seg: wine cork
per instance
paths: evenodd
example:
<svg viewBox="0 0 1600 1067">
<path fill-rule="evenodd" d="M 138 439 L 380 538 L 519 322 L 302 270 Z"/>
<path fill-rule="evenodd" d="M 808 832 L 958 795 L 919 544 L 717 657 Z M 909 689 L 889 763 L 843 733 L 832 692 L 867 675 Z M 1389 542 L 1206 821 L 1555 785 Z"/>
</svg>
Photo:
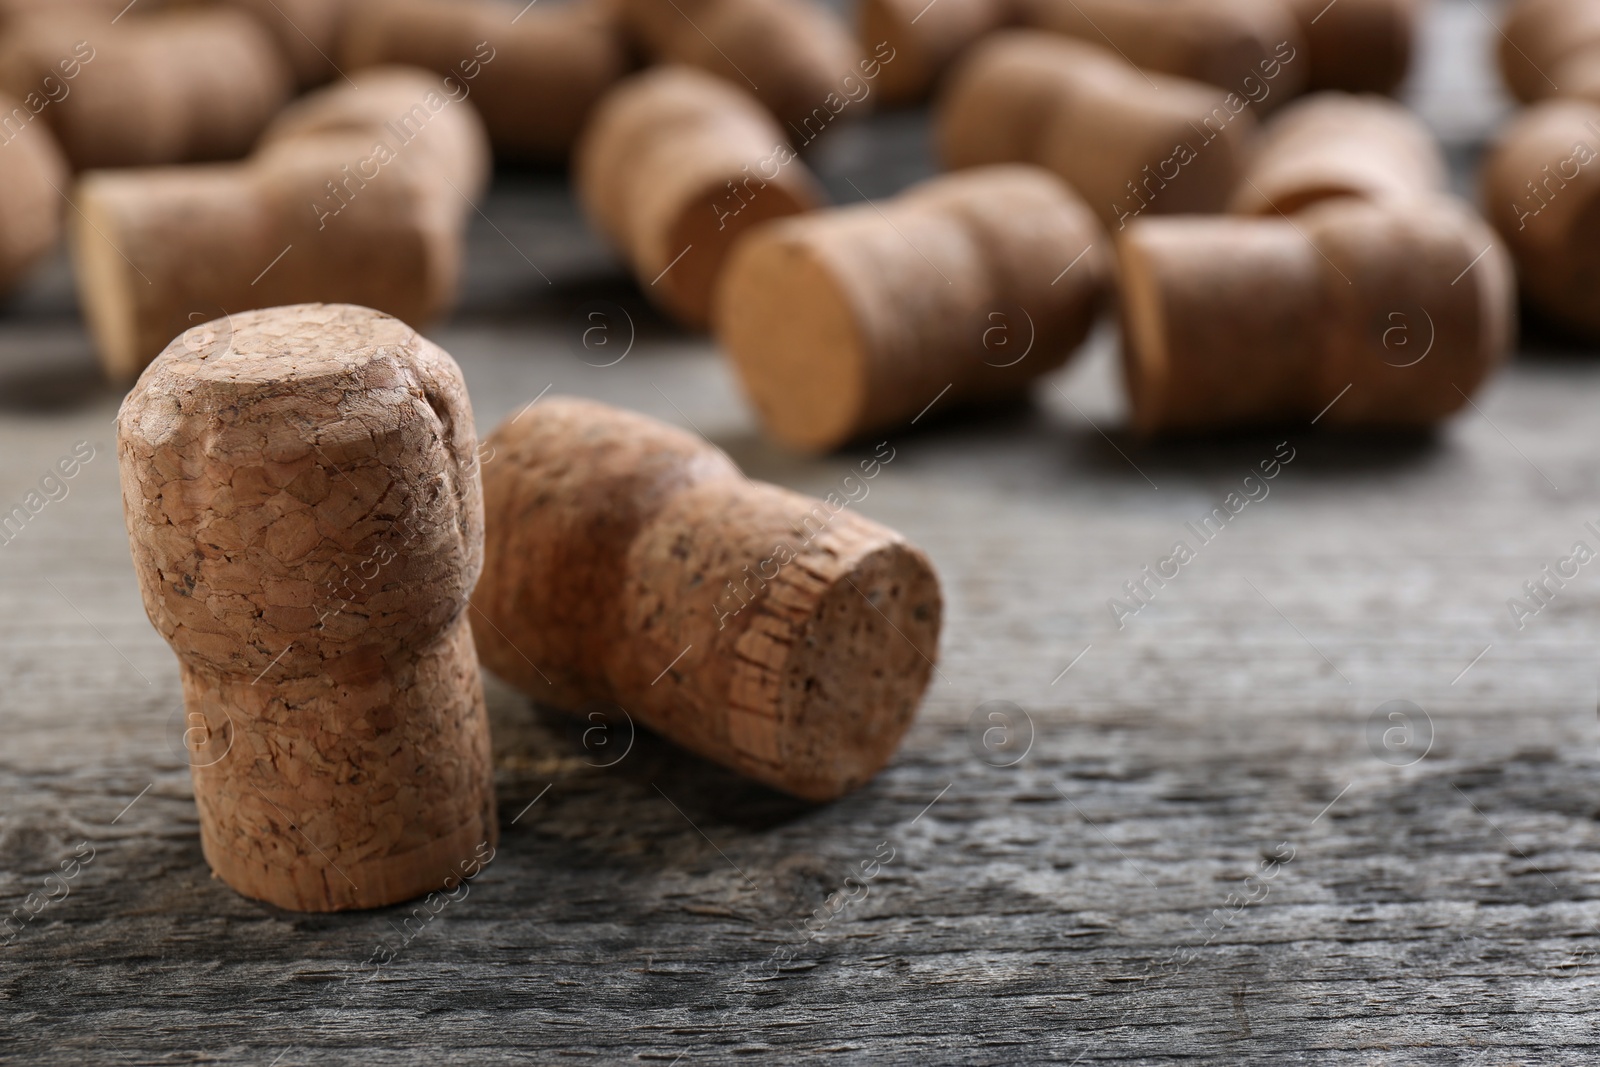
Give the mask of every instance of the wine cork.
<svg viewBox="0 0 1600 1067">
<path fill-rule="evenodd" d="M 467 103 L 451 99 L 438 77 L 409 67 L 364 70 L 359 91 L 341 82 L 298 101 L 262 139 L 262 146 L 246 163 L 90 174 L 80 183 L 69 228 L 79 294 L 104 367 L 114 380 L 131 380 L 176 334 L 209 320 L 253 308 L 310 301 L 361 302 L 422 327 L 451 307 L 460 272 L 465 222 L 488 174 L 488 146 L 480 121 Z"/>
<path fill-rule="evenodd" d="M 1424 0 L 1286 0 L 1306 40 L 1307 88 L 1314 90 L 1334 89 L 1355 92 L 1393 93 L 1409 72 Z"/>
<path fill-rule="evenodd" d="M 291 69 L 296 83 L 302 89 L 321 85 L 340 76 L 337 58 L 345 16 L 350 0 L 225 0 L 228 4 L 250 13 L 270 33 Z"/>
<path fill-rule="evenodd" d="M 584 209 L 595 225 L 625 252 L 645 293 L 689 327 L 702 328 L 708 323 L 713 285 L 734 240 L 757 222 L 810 210 L 824 201 L 821 187 L 767 111 L 733 84 L 695 68 L 668 65 L 631 77 L 603 100 L 576 153 L 575 181 Z"/>
<path fill-rule="evenodd" d="M 1600 68 L 1600 7 L 1586 0 L 1517 0 L 1505 15 L 1497 43 L 1500 72 L 1510 91 L 1526 104 L 1551 97 L 1581 94 L 1577 82 L 1596 89 L 1596 78 L 1587 72 Z"/>
<path fill-rule="evenodd" d="M 146 613 L 179 658 L 203 854 L 214 872 L 239 893 L 296 911 L 329 911 L 390 905 L 455 883 L 497 838 L 488 724 L 467 614 L 468 598 L 482 565 L 483 515 L 472 414 L 459 370 L 448 355 L 390 316 L 347 305 L 303 305 L 240 313 L 164 350 L 124 401 L 118 420 L 118 452 L 130 545 Z"/>
<path fill-rule="evenodd" d="M 225 8 L 158 12 L 112 24 L 81 12 L 20 18 L 0 38 L 0 87 L 19 98 L 54 83 L 56 97 L 38 115 L 56 134 L 70 163 L 77 169 L 229 159 L 243 156 L 291 91 L 289 73 L 270 35 L 248 15 Z"/>
<path fill-rule="evenodd" d="M 905 425 L 936 399 L 946 406 L 1020 393 L 1033 379 L 1062 365 L 1091 327 L 1105 293 L 1108 241 L 1089 209 L 1051 174 L 1033 167 L 1009 164 L 933 179 L 881 204 L 863 204 L 776 221 L 753 231 L 734 249 L 716 297 L 716 335 L 730 355 L 768 433 L 788 446 L 809 451 L 829 450 L 865 433 Z"/>
<path fill-rule="evenodd" d="M 1069 182 L 1109 227 L 1119 229 L 1137 215 L 1221 211 L 1238 184 L 1257 125 L 1246 100 L 1202 83 L 1136 70 L 1111 53 L 1069 38 L 1027 30 L 1006 30 L 991 35 L 958 64 L 939 103 L 936 136 L 942 160 L 952 169 L 1001 162 L 1033 162 L 1047 167 Z"/>
<path fill-rule="evenodd" d="M 886 41 L 895 58 L 883 66 L 877 85 L 885 104 L 911 104 L 925 99 L 948 68 L 969 47 L 986 34 L 1015 21 L 1019 16 L 1017 0 L 939 0 L 931 5 L 926 0 L 862 0 L 858 7 L 859 39 L 867 49 Z"/>
<path fill-rule="evenodd" d="M 1290 218 L 1141 219 L 1118 238 L 1125 374 L 1134 428 L 1145 435 L 1313 421 L 1322 426 L 1417 427 L 1434 424 L 1459 408 L 1506 354 L 1515 310 L 1507 255 L 1488 227 L 1462 205 L 1443 197 L 1381 202 L 1349 198 L 1324 201 Z"/>
<path fill-rule="evenodd" d="M 1506 242 L 1518 270 L 1522 292 L 1529 305 L 1557 323 L 1587 338 L 1600 338 L 1600 190 L 1600 103 L 1574 99 L 1551 99 L 1516 114 L 1490 147 L 1482 171 L 1483 197 L 1490 220 Z"/>
<path fill-rule="evenodd" d="M 914 716 L 936 658 L 943 601 L 928 557 L 897 534 L 849 510 L 868 484 L 853 474 L 824 501 L 745 479 L 723 453 L 694 437 L 653 420 L 581 399 L 546 399 L 504 424 L 488 439 L 495 459 L 483 467 L 488 536 L 484 557 L 491 576 L 474 593 L 476 641 L 484 664 L 546 705 L 581 714 L 597 702 L 618 704 L 628 717 L 708 759 L 806 800 L 826 801 L 860 786 L 887 763 Z M 860 464 L 865 479 L 882 470 L 874 459 Z"/>
<path fill-rule="evenodd" d="M 1112 50 L 1137 67 L 1203 82 L 1252 98 L 1258 106 L 1272 107 L 1302 91 L 1308 78 L 1304 34 L 1282 0 L 1019 0 L 1024 6 L 1023 21 L 1031 26 L 1076 38 Z"/>
<path fill-rule="evenodd" d="M 879 73 L 880 64 L 865 57 L 841 21 L 814 0 L 677 0 L 669 5 L 657 0 L 617 0 L 626 23 L 646 53 L 656 60 L 698 67 L 738 84 L 755 95 L 783 124 L 807 139 L 817 136 L 841 114 L 851 118 L 865 109 L 870 87 L 864 79 L 868 71 Z"/>
<path fill-rule="evenodd" d="M 1288 106 L 1271 119 L 1230 205 L 1230 212 L 1249 215 L 1291 214 L 1312 203 L 1333 197 L 1350 196 L 1383 201 L 1447 192 L 1447 164 L 1431 132 L 1411 111 L 1381 96 L 1327 92 L 1307 97 Z"/>
<path fill-rule="evenodd" d="M 552 7 L 519 5 L 481 0 L 356 0 L 347 12 L 341 55 L 347 70 L 388 62 L 421 66 L 467 87 L 488 129 L 497 155 L 537 162 L 560 162 L 567 157 L 596 101 L 630 68 L 630 57 L 618 24 L 606 4 L 577 2 Z"/>
<path fill-rule="evenodd" d="M 56 248 L 61 236 L 63 199 L 68 180 L 66 163 L 49 128 L 33 120 L 25 102 L 0 94 L 0 296 L 9 291 L 37 262 Z"/>
</svg>

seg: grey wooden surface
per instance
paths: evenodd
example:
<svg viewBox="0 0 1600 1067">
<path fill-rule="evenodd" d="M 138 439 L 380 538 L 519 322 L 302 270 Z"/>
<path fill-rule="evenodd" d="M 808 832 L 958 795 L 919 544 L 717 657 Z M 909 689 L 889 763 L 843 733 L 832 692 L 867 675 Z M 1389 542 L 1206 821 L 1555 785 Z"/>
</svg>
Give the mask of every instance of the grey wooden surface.
<svg viewBox="0 0 1600 1067">
<path fill-rule="evenodd" d="M 9 913 L 67 864 L 53 899 L 0 950 L 0 1060 L 22 1063 L 710 1062 L 749 1054 L 849 1062 L 1580 1063 L 1597 1058 L 1592 1006 L 1600 965 L 1595 630 L 1600 594 L 1591 565 L 1517 631 L 1505 603 L 1600 522 L 1600 367 L 1590 354 L 1532 346 L 1459 419 L 1425 439 L 1348 439 L 1308 430 L 1152 447 L 1123 436 L 1109 331 L 1019 410 L 919 423 L 859 508 L 925 545 L 942 572 L 949 607 L 939 673 L 900 756 L 869 788 L 832 805 L 811 808 L 735 779 L 643 733 L 583 736 L 490 681 L 503 842 L 466 897 L 420 919 L 407 908 L 334 916 L 292 915 L 242 899 L 209 877 L 198 847 L 173 658 L 142 616 L 122 528 L 110 424 L 119 398 L 99 383 L 60 262 L 0 314 L 0 506 L 18 502 L 80 440 L 96 454 L 0 555 L 0 902 Z M 763 443 L 712 348 L 663 324 L 578 220 L 557 178 L 505 174 L 478 220 L 464 308 L 434 336 L 461 361 L 484 429 L 548 386 L 641 409 L 706 434 L 759 477 L 823 493 L 860 457 L 796 460 Z M 1503 104 L 1486 73 L 1486 0 L 1440 0 L 1413 96 L 1465 165 Z M 928 168 L 923 119 L 889 115 L 828 144 L 821 163 L 840 198 L 885 195 Z M 1119 631 L 1105 603 L 1283 442 L 1296 457 L 1254 502 Z M 584 365 L 574 315 L 590 300 L 613 301 L 632 315 L 638 342 L 615 367 Z M 984 734 L 1001 708 L 1014 732 Z"/>
</svg>

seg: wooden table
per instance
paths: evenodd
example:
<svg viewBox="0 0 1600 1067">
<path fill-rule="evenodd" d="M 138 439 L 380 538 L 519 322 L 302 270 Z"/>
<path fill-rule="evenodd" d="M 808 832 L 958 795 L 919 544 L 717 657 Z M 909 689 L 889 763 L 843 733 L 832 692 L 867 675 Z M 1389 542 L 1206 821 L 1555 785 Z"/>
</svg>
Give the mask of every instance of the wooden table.
<svg viewBox="0 0 1600 1067">
<path fill-rule="evenodd" d="M 122 525 L 111 426 L 118 398 L 97 376 L 61 262 L 0 315 L 0 505 L 9 508 L 80 441 L 94 456 L 0 553 L 0 901 L 14 909 L 66 864 L 52 899 L 0 952 L 0 1059 L 52 1063 L 704 1062 L 763 1052 L 861 1062 L 1574 1063 L 1596 1054 L 1590 1012 L 1600 948 L 1594 563 L 1516 629 L 1506 601 L 1580 539 L 1600 548 L 1600 369 L 1587 353 L 1526 351 L 1460 417 L 1427 439 L 1349 439 L 1311 430 L 1155 447 L 1125 437 L 1109 329 L 1024 409 L 947 419 L 936 409 L 912 432 L 891 435 L 895 458 L 858 508 L 922 543 L 942 570 L 948 607 L 939 673 L 901 754 L 877 781 L 839 803 L 811 808 L 736 779 L 646 734 L 588 739 L 490 680 L 502 830 L 498 859 L 444 910 L 300 916 L 246 901 L 209 877 L 198 844 L 173 657 L 142 616 Z M 485 429 L 544 389 L 594 396 L 696 428 L 756 476 L 822 494 L 860 457 L 799 460 L 763 443 L 713 347 L 664 324 L 578 218 L 559 178 L 503 174 L 476 227 L 463 309 L 434 335 L 462 363 Z M 1466 163 L 1501 109 L 1479 54 L 1492 36 L 1477 3 L 1440 0 L 1414 97 Z M 839 133 L 819 160 L 840 199 L 887 194 L 929 168 L 924 118 L 905 114 Z M 1119 630 L 1107 603 L 1267 457 L 1293 452 L 1278 478 Z M 624 361 L 604 368 L 580 360 L 578 313 L 595 299 L 626 309 L 637 337 Z"/>
</svg>

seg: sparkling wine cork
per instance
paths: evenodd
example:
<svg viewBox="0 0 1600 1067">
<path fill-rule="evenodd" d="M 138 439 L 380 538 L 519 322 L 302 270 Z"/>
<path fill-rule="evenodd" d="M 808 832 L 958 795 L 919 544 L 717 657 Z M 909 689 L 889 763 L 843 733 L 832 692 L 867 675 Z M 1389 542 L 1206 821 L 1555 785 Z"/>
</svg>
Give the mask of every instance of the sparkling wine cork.
<svg viewBox="0 0 1600 1067">
<path fill-rule="evenodd" d="M 224 0 L 227 4 L 250 12 L 272 36 L 292 71 L 297 85 L 302 88 L 318 86 L 339 77 L 337 57 L 345 15 L 351 0 Z"/>
<path fill-rule="evenodd" d="M 148 616 L 179 657 L 187 718 L 193 778 L 204 855 L 215 873 L 241 894 L 298 911 L 327 911 L 385 906 L 452 885 L 497 837 L 488 726 L 466 607 L 482 563 L 483 514 L 472 415 L 459 371 L 448 355 L 391 317 L 349 305 L 304 305 L 247 312 L 209 325 L 206 337 L 172 344 L 138 381 L 118 415 L 118 446 L 125 512 L 134 562 Z"/>
<path fill-rule="evenodd" d="M 346 17 L 341 60 L 348 70 L 383 63 L 403 63 L 424 67 L 467 88 L 488 129 L 497 155 L 550 163 L 565 159 L 596 101 L 630 68 L 628 49 L 608 4 L 578 2 L 550 7 L 509 4 L 488 0 L 355 0 Z"/>
<path fill-rule="evenodd" d="M 156 13 L 111 24 L 81 10 L 19 18 L 0 38 L 0 87 L 21 98 L 44 87 L 58 95 L 37 117 L 51 126 L 74 168 L 161 164 L 241 157 L 290 93 L 290 75 L 270 35 L 250 15 L 229 9 L 197 9 Z"/>
<path fill-rule="evenodd" d="M 363 303 L 422 326 L 451 307 L 460 271 L 465 222 L 488 174 L 488 146 L 480 121 L 467 103 L 451 100 L 438 77 L 409 67 L 364 70 L 360 90 L 340 82 L 299 101 L 262 137 L 262 147 L 244 164 L 88 174 L 79 185 L 70 231 L 81 301 L 103 363 L 112 379 L 129 380 L 175 336 L 206 321 L 253 308 L 314 300 Z"/>
<path fill-rule="evenodd" d="M 1515 308 L 1509 266 L 1503 248 L 1486 225 L 1454 200 L 1439 196 L 1381 203 L 1348 198 L 1317 203 L 1295 217 L 1144 219 L 1130 226 L 1118 241 L 1125 374 L 1135 430 L 1147 434 L 1314 421 L 1321 426 L 1416 427 L 1435 423 L 1458 409 L 1504 357 L 1510 341 Z"/>
<path fill-rule="evenodd" d="M 31 267 L 55 248 L 61 238 L 63 198 L 68 182 L 66 163 L 48 127 L 29 118 L 12 123 L 7 120 L 29 112 L 23 101 L 0 94 L 0 296 L 9 291 Z"/>
<path fill-rule="evenodd" d="M 1497 42 L 1499 67 L 1506 84 L 1520 101 L 1533 102 L 1551 97 L 1581 94 L 1580 82 L 1590 89 L 1598 87 L 1591 71 L 1600 70 L 1600 6 L 1586 0 L 1516 0 L 1506 13 Z"/>
<path fill-rule="evenodd" d="M 1307 97 L 1290 105 L 1268 122 L 1256 152 L 1230 205 L 1230 212 L 1253 215 L 1290 214 L 1322 199 L 1345 196 L 1382 200 L 1434 195 L 1448 190 L 1447 164 L 1431 132 L 1411 111 L 1381 96 L 1326 92 Z"/>
<path fill-rule="evenodd" d="M 700 67 L 751 91 L 785 126 L 806 137 L 817 136 L 839 116 L 854 117 L 866 109 L 870 86 L 863 80 L 866 71 L 879 69 L 860 50 L 844 25 L 826 7 L 809 0 L 617 0 L 627 24 L 645 52 L 658 61 Z"/>
<path fill-rule="evenodd" d="M 1523 296 L 1533 308 L 1583 337 L 1600 339 L 1600 103 L 1574 99 L 1552 99 L 1518 113 L 1498 136 L 1485 159 L 1482 174 L 1483 196 L 1489 218 L 1505 241 L 1518 270 Z"/>
<path fill-rule="evenodd" d="M 1286 0 L 1306 39 L 1308 71 L 1307 88 L 1315 90 L 1334 89 L 1356 92 L 1391 93 L 1397 89 L 1408 73 L 1419 29 L 1424 0 Z"/>
<path fill-rule="evenodd" d="M 647 418 L 584 400 L 544 399 L 497 429 L 488 441 L 494 458 L 484 465 L 487 579 L 474 593 L 474 631 L 484 664 L 544 704 L 579 713 L 596 702 L 616 703 L 632 718 L 699 755 L 809 801 L 831 799 L 862 785 L 887 763 L 914 716 L 936 658 L 943 601 L 928 557 L 897 534 L 856 514 L 839 493 L 821 501 L 744 478 L 725 455 L 697 438 Z M 875 459 L 844 480 L 844 492 L 859 500 L 882 465 Z"/>
<path fill-rule="evenodd" d="M 885 103 L 906 104 L 923 100 L 958 56 L 985 35 L 1018 19 L 1019 0 L 939 0 L 931 5 L 926 0 L 862 0 L 858 7 L 859 40 L 869 50 L 886 41 L 895 58 L 883 67 L 877 86 Z"/>
<path fill-rule="evenodd" d="M 771 223 L 751 232 L 733 251 L 716 298 L 716 335 L 730 355 L 768 433 L 787 445 L 804 450 L 830 450 L 864 433 L 905 425 L 936 399 L 949 406 L 1021 392 L 1037 377 L 1062 365 L 1091 327 L 1105 292 L 1108 241 L 1089 209 L 1051 174 L 1032 166 L 987 167 L 934 179 L 888 201 L 824 211 Z"/>
<path fill-rule="evenodd" d="M 1258 106 L 1275 106 L 1302 90 L 1308 78 L 1304 34 L 1282 0 L 1022 0 L 1025 23 L 1113 50 L 1138 67 L 1200 81 L 1255 99 Z"/>
<path fill-rule="evenodd" d="M 631 77 L 603 100 L 576 153 L 575 184 L 590 220 L 625 252 L 646 294 L 687 325 L 704 328 L 709 318 L 712 288 L 734 239 L 760 221 L 813 209 L 823 201 L 822 189 L 767 111 L 733 84 L 694 68 L 668 65 Z"/>
<path fill-rule="evenodd" d="M 942 160 L 952 169 L 1001 162 L 1033 162 L 1048 167 L 1070 183 L 1109 227 L 1119 229 L 1137 215 L 1220 211 L 1238 183 L 1257 124 L 1246 100 L 1208 85 L 1133 68 L 1109 52 L 1072 39 L 1036 31 L 1018 30 L 993 33 L 957 65 L 939 104 L 936 135 Z"/>
</svg>

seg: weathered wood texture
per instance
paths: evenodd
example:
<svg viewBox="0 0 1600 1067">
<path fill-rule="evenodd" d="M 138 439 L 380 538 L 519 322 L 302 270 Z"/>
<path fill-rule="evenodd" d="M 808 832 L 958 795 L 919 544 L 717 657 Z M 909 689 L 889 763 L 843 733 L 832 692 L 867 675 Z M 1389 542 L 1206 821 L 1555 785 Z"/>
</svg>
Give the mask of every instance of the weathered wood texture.
<svg viewBox="0 0 1600 1067">
<path fill-rule="evenodd" d="M 873 785 L 816 809 L 749 785 L 645 735 L 582 735 L 491 685 L 502 831 L 499 856 L 463 898 L 422 923 L 406 908 L 331 916 L 290 914 L 249 902 L 209 877 L 199 850 L 173 657 L 142 615 L 125 543 L 111 446 L 116 397 L 98 381 L 61 263 L 0 315 L 0 504 L 16 503 L 79 440 L 96 454 L 0 555 L 0 895 L 9 912 L 64 862 L 94 854 L 56 899 L 0 950 L 0 1059 L 22 1063 L 713 1062 L 748 1053 L 851 1062 L 1579 1063 L 1600 1056 L 1590 1011 L 1600 967 L 1600 802 L 1594 646 L 1600 594 L 1591 565 L 1517 632 L 1505 601 L 1600 522 L 1600 366 L 1587 354 L 1527 354 L 1436 437 L 1354 441 L 1293 428 L 1276 435 L 1148 448 L 1124 438 L 1107 334 L 1021 412 L 919 423 L 858 507 L 922 543 L 944 573 L 949 614 L 939 674 L 903 752 Z M 795 460 L 760 442 L 728 373 L 706 343 L 666 327 L 581 225 L 556 179 L 504 177 L 475 233 L 466 307 L 434 336 L 462 363 L 484 428 L 549 386 L 642 409 L 707 434 L 757 476 L 822 493 L 860 457 Z M 1418 96 L 1465 159 L 1490 121 L 1485 4 L 1440 0 Z M 1105 604 L 1286 439 L 1296 455 L 1270 489 L 1118 631 Z M 890 115 L 827 146 L 819 166 L 840 198 L 887 194 L 926 164 L 922 118 Z M 969 729 L 976 708 L 1000 699 L 1027 709 L 1034 744 L 1013 768 L 992 767 Z M 596 298 L 627 308 L 639 334 L 625 360 L 604 369 L 581 361 L 579 309 Z M 1415 701 L 1431 721 L 1431 749 L 1415 735 L 1368 736 L 1377 708 L 1395 698 Z M 824 923 L 808 916 L 874 859 L 866 894 Z"/>
</svg>

